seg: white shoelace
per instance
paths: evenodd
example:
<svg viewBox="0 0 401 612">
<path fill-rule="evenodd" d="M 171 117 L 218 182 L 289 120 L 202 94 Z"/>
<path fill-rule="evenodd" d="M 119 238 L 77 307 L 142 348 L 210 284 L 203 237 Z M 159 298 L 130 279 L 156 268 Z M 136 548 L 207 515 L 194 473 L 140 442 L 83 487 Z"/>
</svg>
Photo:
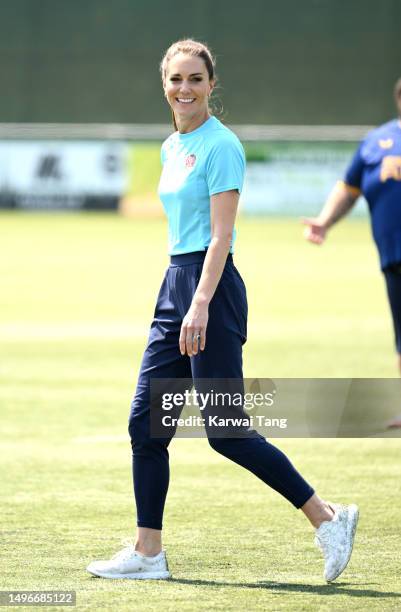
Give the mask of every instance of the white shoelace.
<svg viewBox="0 0 401 612">
<path fill-rule="evenodd" d="M 316 540 L 320 549 L 326 551 L 333 550 L 337 548 L 336 544 L 333 540 L 331 535 L 329 532 L 325 532 L 319 535 L 316 535 Z"/>
<path fill-rule="evenodd" d="M 123 561 L 124 561 L 128 559 L 132 556 L 135 551 L 134 546 L 132 540 L 129 539 L 125 539 L 121 541 L 121 542 L 124 547 L 123 549 L 119 551 L 114 555 L 112 557 L 113 560 L 116 559 Z"/>
</svg>

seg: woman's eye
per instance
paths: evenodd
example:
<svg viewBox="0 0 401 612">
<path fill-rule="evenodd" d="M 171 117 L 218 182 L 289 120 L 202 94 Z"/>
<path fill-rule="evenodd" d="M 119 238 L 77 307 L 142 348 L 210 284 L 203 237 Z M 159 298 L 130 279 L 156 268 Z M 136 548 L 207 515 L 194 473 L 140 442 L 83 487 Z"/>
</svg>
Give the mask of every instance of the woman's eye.
<svg viewBox="0 0 401 612">
<path fill-rule="evenodd" d="M 190 80 L 194 81 L 199 82 L 203 80 L 202 77 L 194 77 Z M 177 82 L 181 80 L 179 77 L 171 77 L 170 80 L 172 82 Z"/>
</svg>

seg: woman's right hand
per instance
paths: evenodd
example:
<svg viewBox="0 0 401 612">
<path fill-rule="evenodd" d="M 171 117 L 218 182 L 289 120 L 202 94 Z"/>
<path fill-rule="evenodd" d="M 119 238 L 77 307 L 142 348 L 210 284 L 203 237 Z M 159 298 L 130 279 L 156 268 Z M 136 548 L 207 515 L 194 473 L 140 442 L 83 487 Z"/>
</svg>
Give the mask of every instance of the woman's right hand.
<svg viewBox="0 0 401 612">
<path fill-rule="evenodd" d="M 179 345 L 181 354 L 191 356 L 197 355 L 199 350 L 203 351 L 206 344 L 206 331 L 208 320 L 208 302 L 200 303 L 193 300 L 190 307 L 183 320 L 179 340 Z"/>
<path fill-rule="evenodd" d="M 303 218 L 302 223 L 306 226 L 304 230 L 304 237 L 311 242 L 315 244 L 322 244 L 326 238 L 327 229 L 326 225 L 317 217 L 313 218 Z"/>
</svg>

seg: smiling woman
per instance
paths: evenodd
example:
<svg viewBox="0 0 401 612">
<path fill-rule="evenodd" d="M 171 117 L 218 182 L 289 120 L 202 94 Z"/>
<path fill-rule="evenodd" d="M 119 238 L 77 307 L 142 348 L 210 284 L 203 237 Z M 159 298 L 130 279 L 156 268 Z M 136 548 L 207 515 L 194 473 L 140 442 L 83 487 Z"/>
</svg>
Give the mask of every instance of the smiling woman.
<svg viewBox="0 0 401 612">
<path fill-rule="evenodd" d="M 90 573 L 106 578 L 163 579 L 170 575 L 161 540 L 163 514 L 169 482 L 169 461 L 168 446 L 176 430 L 151 430 L 160 412 L 151 400 L 151 382 L 163 380 L 169 391 L 184 393 L 188 388 L 204 389 L 205 381 L 219 381 L 220 391 L 243 395 L 242 348 L 247 336 L 247 299 L 245 285 L 233 261 L 235 234 L 234 226 L 239 197 L 243 186 L 245 166 L 244 150 L 236 135 L 210 113 L 208 101 L 216 81 L 212 56 L 206 46 L 196 41 L 186 40 L 173 44 L 166 53 L 161 64 L 162 83 L 166 99 L 171 108 L 176 131 L 163 143 L 161 151 L 162 171 L 159 186 L 159 193 L 168 219 L 170 263 L 161 286 L 129 418 L 138 531 L 135 544 L 124 548 L 110 560 L 93 562 L 87 568 Z M 249 425 L 249 418 L 240 404 L 240 418 L 235 433 L 228 427 L 222 434 L 217 417 L 222 415 L 210 399 L 204 409 L 206 434 L 213 449 L 251 472 L 282 495 L 296 508 L 301 508 L 314 527 L 326 560 L 325 580 L 334 580 L 344 569 L 350 557 L 358 515 L 356 506 L 331 505 L 321 500 L 284 454 Z"/>
<path fill-rule="evenodd" d="M 160 68 L 165 96 L 171 108 L 174 128 L 177 130 L 180 123 L 180 133 L 185 133 L 193 130 L 206 120 L 210 114 L 208 99 L 211 95 L 216 83 L 215 62 L 210 52 L 204 45 L 191 40 L 175 42 L 167 51 L 161 63 Z"/>
</svg>

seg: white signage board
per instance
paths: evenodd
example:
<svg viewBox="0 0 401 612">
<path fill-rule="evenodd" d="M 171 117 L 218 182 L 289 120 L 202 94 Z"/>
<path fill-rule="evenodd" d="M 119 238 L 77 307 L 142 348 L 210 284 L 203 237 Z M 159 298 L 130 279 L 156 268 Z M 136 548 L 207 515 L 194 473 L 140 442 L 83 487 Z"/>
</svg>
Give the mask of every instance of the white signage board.
<svg viewBox="0 0 401 612">
<path fill-rule="evenodd" d="M 20 142 L 16 141 L 0 143 L 0 192 L 12 194 L 17 206 L 25 208 L 47 207 L 54 208 L 80 208 L 87 197 L 105 198 L 121 197 L 126 187 L 126 175 L 125 164 L 127 145 L 117 142 L 66 142 L 50 141 Z"/>
</svg>

